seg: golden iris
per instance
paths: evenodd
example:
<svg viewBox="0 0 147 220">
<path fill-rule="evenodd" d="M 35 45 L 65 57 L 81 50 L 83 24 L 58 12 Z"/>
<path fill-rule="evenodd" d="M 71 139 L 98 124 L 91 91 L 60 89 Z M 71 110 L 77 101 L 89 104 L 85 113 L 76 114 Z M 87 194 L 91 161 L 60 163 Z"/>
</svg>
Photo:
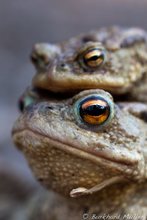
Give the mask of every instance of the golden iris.
<svg viewBox="0 0 147 220">
<path fill-rule="evenodd" d="M 105 59 L 105 54 L 104 50 L 97 48 L 94 48 L 90 49 L 84 54 L 83 59 L 85 64 L 90 67 L 93 68 L 100 67 L 98 66 L 102 65 Z"/>
<path fill-rule="evenodd" d="M 108 103 L 101 97 L 88 97 L 87 99 L 83 100 L 80 104 L 79 110 L 80 116 L 84 122 L 88 123 L 89 124 L 96 125 L 100 125 L 104 123 L 108 118 L 110 114 L 110 107 Z"/>
</svg>

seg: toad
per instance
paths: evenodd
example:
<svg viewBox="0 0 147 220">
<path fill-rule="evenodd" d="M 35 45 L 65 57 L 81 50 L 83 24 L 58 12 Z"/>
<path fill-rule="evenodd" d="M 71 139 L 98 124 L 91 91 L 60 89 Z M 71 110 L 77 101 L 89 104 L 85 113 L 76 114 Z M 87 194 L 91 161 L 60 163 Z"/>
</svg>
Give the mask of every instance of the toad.
<svg viewBox="0 0 147 220">
<path fill-rule="evenodd" d="M 56 92 L 71 92 L 80 91 L 86 89 L 97 89 L 95 88 L 103 89 L 112 93 L 113 94 L 133 93 L 129 94 L 129 98 L 147 101 L 146 94 L 147 89 L 146 85 L 147 79 L 146 72 L 147 64 L 147 45 L 146 43 L 147 35 L 144 30 L 137 28 L 123 28 L 113 26 L 115 27 L 104 28 L 74 37 L 65 42 L 58 44 L 41 43 L 34 46 L 31 56 L 32 61 L 36 68 L 37 72 L 34 77 L 32 83 L 34 87 Z"/>
<path fill-rule="evenodd" d="M 43 195 L 34 200 L 33 207 L 29 213 L 30 219 L 57 220 L 102 219 L 106 219 L 110 216 L 111 218 L 126 219 L 130 216 L 134 219 L 146 219 L 147 213 L 147 147 L 147 142 L 146 138 L 147 130 L 147 126 L 145 122 L 130 113 L 120 104 L 115 104 L 111 95 L 105 91 L 96 89 L 83 91 L 71 98 L 62 100 L 55 98 L 50 98 L 43 100 L 39 100 L 36 104 L 33 100 L 30 105 L 24 103 L 24 108 L 23 112 L 13 127 L 13 139 L 17 147 L 24 153 L 35 176 L 47 189 L 51 189 L 60 194 L 55 193 L 51 202 L 47 195 L 44 191 Z M 29 204 L 26 208 L 31 207 Z"/>
</svg>

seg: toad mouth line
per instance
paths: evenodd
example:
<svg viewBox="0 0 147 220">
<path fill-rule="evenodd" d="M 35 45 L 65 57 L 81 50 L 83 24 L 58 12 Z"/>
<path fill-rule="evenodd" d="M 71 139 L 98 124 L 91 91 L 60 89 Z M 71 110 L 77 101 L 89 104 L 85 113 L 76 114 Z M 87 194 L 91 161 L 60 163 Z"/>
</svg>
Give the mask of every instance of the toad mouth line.
<svg viewBox="0 0 147 220">
<path fill-rule="evenodd" d="M 39 140 L 39 138 L 46 140 L 49 145 L 59 149 L 77 156 L 80 157 L 91 160 L 92 162 L 104 164 L 106 167 L 106 163 L 110 168 L 110 165 L 118 170 L 122 170 L 127 169 L 129 165 L 129 169 L 132 165 L 131 161 L 130 164 L 126 162 L 117 160 L 113 160 L 103 155 L 97 153 L 97 155 L 94 155 L 94 153 L 85 150 L 85 151 L 75 146 L 67 145 L 67 144 L 63 142 L 59 142 L 58 140 L 54 140 L 53 138 L 43 134 L 38 131 L 35 130 L 35 131 L 29 128 L 25 128 L 18 131 L 19 130 L 16 130 L 12 132 L 13 136 L 13 138 L 17 140 L 17 137 L 22 133 L 28 133 L 29 136 L 33 137 L 37 140 Z"/>
</svg>

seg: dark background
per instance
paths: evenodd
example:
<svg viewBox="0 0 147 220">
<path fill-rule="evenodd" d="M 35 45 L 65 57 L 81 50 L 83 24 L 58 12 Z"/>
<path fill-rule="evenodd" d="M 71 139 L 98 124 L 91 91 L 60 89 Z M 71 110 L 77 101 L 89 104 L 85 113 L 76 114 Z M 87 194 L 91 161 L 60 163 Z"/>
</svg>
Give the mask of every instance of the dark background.
<svg viewBox="0 0 147 220">
<path fill-rule="evenodd" d="M 147 29 L 147 0 L 75 0 L 72 1 L 68 0 L 19 0 L 0 0 L 0 79 L 0 161 L 4 161 L 9 166 L 17 168 L 24 175 L 31 176 L 27 168 L 26 170 L 26 164 L 21 155 L 17 153 L 12 143 L 11 136 L 11 130 L 13 123 L 18 115 L 17 106 L 17 99 L 23 91 L 30 83 L 33 75 L 35 71 L 29 60 L 29 54 L 34 43 L 39 42 L 58 42 L 69 38 L 82 32 L 86 32 L 92 29 L 104 26 L 108 26 L 116 24 L 126 26 L 139 26 Z"/>
</svg>

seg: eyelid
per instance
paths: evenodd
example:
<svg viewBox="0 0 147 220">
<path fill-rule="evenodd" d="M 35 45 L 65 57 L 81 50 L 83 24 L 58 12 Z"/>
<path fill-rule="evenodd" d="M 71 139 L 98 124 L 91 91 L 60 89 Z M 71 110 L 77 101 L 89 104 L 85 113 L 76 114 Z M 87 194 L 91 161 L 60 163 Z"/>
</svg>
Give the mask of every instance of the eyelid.
<svg viewBox="0 0 147 220">
<path fill-rule="evenodd" d="M 87 51 L 87 54 L 85 51 L 85 56 L 87 56 L 91 53 L 94 53 L 96 51 L 100 53 L 96 55 L 99 56 L 101 55 L 101 50 L 98 48 L 92 48 L 92 49 Z M 88 58 L 90 57 L 86 57 L 84 58 Z"/>
<path fill-rule="evenodd" d="M 77 55 L 78 56 L 84 53 L 85 52 L 93 49 L 96 48 L 100 50 L 105 50 L 106 52 L 106 48 L 101 44 L 103 43 L 97 42 L 90 42 L 92 41 L 88 42 L 81 46 L 83 47 L 79 48 L 79 50 L 77 51 L 79 51 Z"/>
</svg>

